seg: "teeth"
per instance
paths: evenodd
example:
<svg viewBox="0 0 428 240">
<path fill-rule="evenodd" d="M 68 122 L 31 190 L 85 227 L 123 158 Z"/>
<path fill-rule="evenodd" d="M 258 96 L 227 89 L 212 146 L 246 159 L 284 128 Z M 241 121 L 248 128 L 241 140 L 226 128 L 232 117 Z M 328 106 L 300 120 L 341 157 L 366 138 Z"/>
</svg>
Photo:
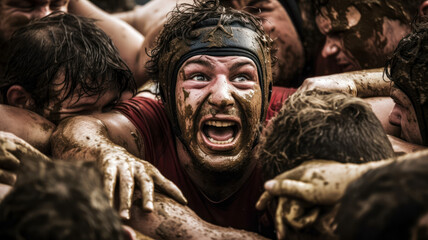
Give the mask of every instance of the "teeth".
<svg viewBox="0 0 428 240">
<path fill-rule="evenodd" d="M 232 142 L 234 139 L 234 137 L 231 138 L 225 141 L 218 141 L 210 137 L 208 137 L 208 140 L 215 144 L 226 144 Z"/>
<path fill-rule="evenodd" d="M 235 125 L 236 124 L 232 122 L 218 121 L 207 121 L 206 124 L 211 126 L 220 127 L 227 127 Z"/>
</svg>

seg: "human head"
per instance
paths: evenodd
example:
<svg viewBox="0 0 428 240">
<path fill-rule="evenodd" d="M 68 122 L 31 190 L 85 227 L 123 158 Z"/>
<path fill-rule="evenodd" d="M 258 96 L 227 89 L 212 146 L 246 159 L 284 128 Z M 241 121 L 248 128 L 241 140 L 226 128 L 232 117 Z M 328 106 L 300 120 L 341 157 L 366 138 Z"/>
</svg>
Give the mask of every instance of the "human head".
<svg viewBox="0 0 428 240">
<path fill-rule="evenodd" d="M 248 159 L 248 155 L 256 141 L 258 125 L 264 120 L 269 100 L 272 85 L 270 48 L 271 40 L 264 32 L 258 20 L 250 14 L 221 6 L 218 1 L 211 0 L 207 1 L 195 0 L 194 5 L 184 4 L 179 6 L 172 12 L 151 53 L 151 60 L 148 66 L 153 78 L 159 82 L 161 95 L 166 110 L 176 135 L 186 147 L 188 153 L 192 155 L 192 159 L 201 162 L 214 156 Z M 205 88 L 189 92 L 178 88 L 184 81 L 182 67 L 193 58 L 202 60 L 213 59 L 217 60 L 224 59 L 246 59 L 256 72 L 254 81 L 258 84 L 244 94 L 232 82 L 232 77 L 226 81 L 222 87 L 227 87 L 227 90 L 218 92 L 206 92 L 210 89 Z M 224 118 L 216 120 L 226 122 L 225 117 L 231 115 L 229 110 L 243 115 L 238 116 L 239 121 L 229 120 L 228 124 L 233 122 L 232 130 L 239 147 L 231 151 L 216 151 L 209 153 L 202 148 L 202 144 L 199 140 L 207 133 L 203 131 L 207 125 L 207 120 L 201 119 L 203 111 L 211 115 L 210 120 L 215 119 L 218 112 Z M 206 94 L 197 99 L 193 98 L 201 92 Z M 211 102 L 215 98 L 221 106 L 217 106 Z M 187 100 L 195 100 L 187 106 Z M 184 93 L 183 99 L 177 99 Z M 231 62 L 224 62 L 224 67 Z M 211 73 L 217 76 L 216 70 Z M 210 109 L 205 111 L 208 104 Z M 185 107 L 186 113 L 181 112 Z M 224 126 L 220 129 L 230 128 Z"/>
<path fill-rule="evenodd" d="M 411 21 L 417 14 L 421 0 L 411 0 L 407 1 L 395 0 L 380 0 L 376 1 L 364 0 L 316 0 L 317 10 L 316 22 L 320 31 L 327 37 L 322 52 L 322 56 L 334 59 L 342 72 L 372 68 L 383 67 L 386 60 L 393 51 L 401 38 L 409 33 Z"/>
<path fill-rule="evenodd" d="M 393 83 L 391 92 L 391 96 L 396 103 L 393 110 L 390 115 L 390 123 L 401 126 L 401 135 L 404 140 L 418 144 L 428 145 L 428 83 L 427 79 L 428 69 L 428 48 L 426 43 L 428 40 L 428 20 L 415 25 L 413 32 L 401 40 L 391 58 L 387 63 L 385 69 L 385 73 Z"/>
<path fill-rule="evenodd" d="M 92 112 L 103 111 L 105 107 L 112 105 L 118 99 L 125 90 L 135 91 L 135 83 L 131 72 L 125 63 L 120 57 L 117 49 L 107 35 L 95 25 L 93 20 L 65 13 L 58 12 L 33 22 L 15 32 L 11 38 L 10 55 L 5 71 L 4 80 L 1 84 L 1 90 L 5 103 L 34 111 L 54 122 L 58 121 L 67 116 L 79 114 L 88 114 Z M 87 105 L 77 106 L 83 102 Z"/>
<path fill-rule="evenodd" d="M 352 240 L 355 239 L 363 239 L 367 240 L 376 239 L 410 239 L 411 230 L 418 220 L 428 209 L 428 164 L 427 151 L 414 154 L 411 156 L 402 156 L 403 161 L 396 161 L 386 166 L 371 170 L 349 185 L 343 197 L 340 202 L 341 204 L 336 216 L 337 228 L 337 233 L 340 239 Z"/>
<path fill-rule="evenodd" d="M 274 41 L 273 47 L 275 48 L 276 63 L 272 70 L 275 85 L 287 87 L 298 87 L 301 83 L 301 76 L 305 62 L 305 55 L 303 46 L 302 21 L 296 1 L 292 0 L 281 1 L 275 0 L 221 0 L 220 2 L 226 6 L 230 6 L 236 9 L 246 11 L 257 17 L 261 20 L 265 31 Z"/>
<path fill-rule="evenodd" d="M 32 239 L 36 240 L 59 239 L 69 240 L 80 239 L 116 239 L 124 239 L 120 219 L 115 210 L 111 207 L 102 187 L 101 174 L 87 163 L 79 165 L 57 161 L 53 162 L 42 161 L 38 159 L 25 159 L 17 180 L 16 184 L 0 204 L 0 239 Z"/>
<path fill-rule="evenodd" d="M 327 159 L 342 162 L 360 163 L 388 158 L 393 156 L 393 149 L 379 121 L 368 104 L 361 99 L 347 94 L 330 92 L 318 90 L 311 90 L 303 92 L 298 92 L 292 95 L 287 99 L 278 115 L 271 120 L 263 132 L 260 141 L 257 158 L 262 161 L 266 179 L 272 178 L 286 170 L 293 168 L 307 160 L 316 159 Z"/>
<path fill-rule="evenodd" d="M 20 27 L 24 26 L 32 20 L 41 18 L 46 16 L 55 11 L 62 11 L 66 12 L 68 9 L 69 0 L 48 0 L 44 1 L 36 0 L 0 0 L 0 43 L 8 41 L 14 31 Z"/>
</svg>

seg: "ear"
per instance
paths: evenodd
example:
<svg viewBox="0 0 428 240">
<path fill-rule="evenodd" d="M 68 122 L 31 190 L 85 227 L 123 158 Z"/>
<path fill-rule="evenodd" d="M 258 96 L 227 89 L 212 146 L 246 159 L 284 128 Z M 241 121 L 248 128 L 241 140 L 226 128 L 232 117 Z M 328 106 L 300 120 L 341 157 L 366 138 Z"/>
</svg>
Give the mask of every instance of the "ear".
<svg viewBox="0 0 428 240">
<path fill-rule="evenodd" d="M 428 16 L 428 0 L 424 1 L 423 1 L 419 7 L 419 15 L 422 16 Z"/>
<path fill-rule="evenodd" d="M 34 100 L 32 98 L 30 93 L 25 90 L 22 86 L 18 85 L 12 85 L 8 90 L 6 94 L 7 102 L 9 105 L 21 108 L 28 109 L 34 104 Z"/>
</svg>

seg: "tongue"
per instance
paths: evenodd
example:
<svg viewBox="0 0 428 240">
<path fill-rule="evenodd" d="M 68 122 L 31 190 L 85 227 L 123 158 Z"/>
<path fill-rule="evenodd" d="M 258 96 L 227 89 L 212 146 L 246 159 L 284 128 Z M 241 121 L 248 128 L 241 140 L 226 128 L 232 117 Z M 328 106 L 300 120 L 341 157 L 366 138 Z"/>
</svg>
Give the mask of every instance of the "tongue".
<svg viewBox="0 0 428 240">
<path fill-rule="evenodd" d="M 217 141 L 225 141 L 233 137 L 234 132 L 232 127 L 221 127 L 207 126 L 205 132 L 207 136 Z"/>
</svg>

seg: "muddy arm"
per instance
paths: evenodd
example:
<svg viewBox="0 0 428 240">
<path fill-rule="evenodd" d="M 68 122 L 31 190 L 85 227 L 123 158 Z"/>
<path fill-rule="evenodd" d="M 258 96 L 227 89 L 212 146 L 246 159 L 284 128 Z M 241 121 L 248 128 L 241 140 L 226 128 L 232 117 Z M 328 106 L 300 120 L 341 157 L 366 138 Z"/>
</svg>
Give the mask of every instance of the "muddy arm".
<svg viewBox="0 0 428 240">
<path fill-rule="evenodd" d="M 248 232 L 231 228 L 220 227 L 206 222 L 201 219 L 190 209 L 159 193 L 155 193 L 154 210 L 153 212 L 149 213 L 142 211 L 138 200 L 135 201 L 131 209 L 131 219 L 125 223 L 138 231 L 155 239 L 205 239 L 209 240 L 216 239 L 266 239 L 255 233 Z"/>
<path fill-rule="evenodd" d="M 143 194 L 143 208 L 147 211 L 153 211 L 153 199 L 154 183 L 161 190 L 167 193 L 182 203 L 186 203 L 185 199 L 177 187 L 170 181 L 164 178 L 154 166 L 130 153 L 123 146 L 135 153 L 140 148 L 144 148 L 144 143 L 141 141 L 135 141 L 135 135 L 130 134 L 137 131 L 131 122 L 122 114 L 114 112 L 87 116 L 79 116 L 68 119 L 61 122 L 52 136 L 51 140 L 53 156 L 62 159 L 71 159 L 91 161 L 95 161 L 103 174 L 104 180 L 104 187 L 112 206 L 114 197 L 117 180 L 119 180 L 119 193 L 115 193 L 120 196 L 120 215 L 124 218 L 129 218 L 129 209 L 131 205 L 131 199 L 135 183 L 137 181 Z"/>
<path fill-rule="evenodd" d="M 313 89 L 318 88 L 316 89 L 332 90 L 350 93 L 354 96 L 362 97 L 389 96 L 390 90 L 390 81 L 383 78 L 383 68 L 379 68 L 377 69 L 365 70 L 349 72 L 318 77 L 314 77 L 306 79 L 298 90 L 301 91 Z"/>
</svg>

